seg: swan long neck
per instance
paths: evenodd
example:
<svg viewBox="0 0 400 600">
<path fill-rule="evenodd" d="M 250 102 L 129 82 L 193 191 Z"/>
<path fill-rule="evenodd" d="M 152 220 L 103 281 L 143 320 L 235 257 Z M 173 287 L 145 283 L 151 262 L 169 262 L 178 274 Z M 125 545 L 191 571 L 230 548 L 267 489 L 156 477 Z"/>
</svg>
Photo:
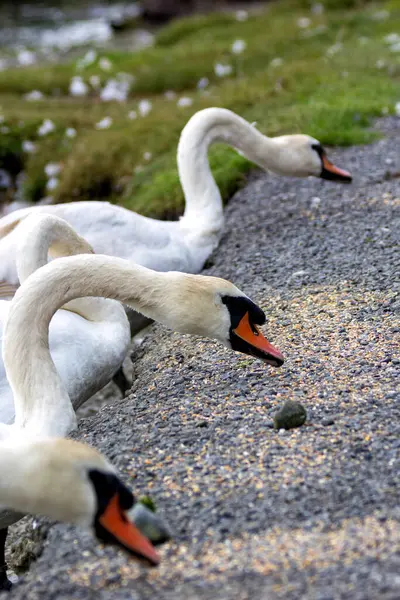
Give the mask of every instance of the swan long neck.
<svg viewBox="0 0 400 600">
<path fill-rule="evenodd" d="M 92 250 L 88 243 L 75 232 L 67 222 L 53 215 L 44 214 L 32 216 L 22 224 L 25 228 L 19 243 L 16 262 L 18 275 L 21 285 L 33 272 L 48 263 L 48 254 L 50 250 L 53 257 L 67 256 L 85 253 L 92 253 Z"/>
<path fill-rule="evenodd" d="M 183 130 L 179 141 L 177 158 L 179 174 L 185 197 L 186 204 L 183 218 L 183 222 L 188 221 L 199 228 L 205 227 L 207 223 L 219 223 L 223 217 L 223 206 L 220 192 L 211 172 L 208 159 L 208 148 L 215 142 L 225 142 L 243 153 L 248 159 L 264 168 L 268 165 L 273 171 L 276 160 L 274 156 L 275 145 L 273 139 L 264 136 L 246 121 L 234 113 L 226 109 L 216 108 L 209 108 L 195 114 L 190 120 Z"/>
<path fill-rule="evenodd" d="M 49 351 L 48 336 L 49 323 L 55 312 L 68 301 L 85 296 L 92 296 L 116 299 L 129 305 L 146 316 L 167 324 L 168 294 L 168 273 L 158 273 L 119 258 L 97 255 L 83 255 L 61 258 L 45 266 L 30 276 L 17 292 L 11 304 L 4 331 L 3 348 L 3 358 L 8 380 L 14 394 L 15 412 L 15 425 L 33 430 L 39 435 L 64 435 L 75 425 L 76 417 L 66 390 L 57 372 Z"/>
<path fill-rule="evenodd" d="M 52 214 L 30 215 L 28 219 L 22 223 L 24 230 L 20 238 L 16 260 L 18 276 L 21 284 L 33 273 L 38 269 L 47 264 L 49 252 L 53 258 L 85 254 L 92 254 L 93 250 L 86 240 L 77 234 L 73 228 L 64 220 Z M 78 314 L 89 321 L 107 321 L 120 320 L 123 314 L 123 309 L 119 306 L 99 298 L 81 298 L 72 301 L 62 308 Z"/>
</svg>

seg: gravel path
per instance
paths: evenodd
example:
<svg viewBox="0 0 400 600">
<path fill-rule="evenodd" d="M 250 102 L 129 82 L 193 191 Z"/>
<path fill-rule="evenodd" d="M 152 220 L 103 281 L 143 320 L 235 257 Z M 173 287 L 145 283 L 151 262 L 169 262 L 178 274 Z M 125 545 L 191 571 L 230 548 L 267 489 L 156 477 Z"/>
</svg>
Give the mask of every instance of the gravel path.
<svg viewBox="0 0 400 600">
<path fill-rule="evenodd" d="M 399 499 L 400 411 L 395 379 L 399 372 L 399 305 L 400 121 L 393 118 L 380 123 L 389 135 L 371 146 L 338 150 L 332 154 L 337 163 L 355 174 L 353 186 L 341 186 L 313 179 L 298 181 L 254 173 L 245 189 L 236 195 L 227 209 L 227 232 L 207 271 L 232 280 L 262 306 L 267 314 L 266 334 L 288 359 L 280 370 L 274 370 L 253 359 L 233 353 L 210 341 L 198 341 L 155 327 L 135 355 L 136 380 L 128 398 L 111 403 L 94 416 L 81 421 L 78 437 L 104 451 L 138 493 L 150 493 L 176 533 L 175 541 L 161 549 L 163 560 L 159 569 L 147 570 L 113 549 L 97 547 L 90 535 L 64 525 L 51 526 L 42 556 L 9 596 L 10 600 L 91 599 L 239 600 L 244 599 L 379 600 L 400 598 L 400 512 Z M 272 430 L 272 416 L 286 399 L 300 400 L 308 410 L 308 421 L 302 428 L 285 433 Z"/>
</svg>

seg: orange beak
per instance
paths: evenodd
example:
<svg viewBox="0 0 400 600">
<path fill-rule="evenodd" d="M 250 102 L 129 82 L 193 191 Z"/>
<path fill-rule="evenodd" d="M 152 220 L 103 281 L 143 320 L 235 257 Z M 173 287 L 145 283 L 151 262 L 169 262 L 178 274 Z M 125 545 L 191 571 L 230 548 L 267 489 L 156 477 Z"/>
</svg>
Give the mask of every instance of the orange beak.
<svg viewBox="0 0 400 600">
<path fill-rule="evenodd" d="M 350 183 L 352 180 L 352 175 L 347 171 L 339 168 L 332 164 L 327 158 L 325 154 L 322 154 L 321 158 L 323 167 L 320 177 L 328 180 L 345 182 Z"/>
<path fill-rule="evenodd" d="M 149 540 L 126 518 L 120 508 L 117 493 L 111 499 L 105 510 L 99 519 L 100 523 L 107 532 L 114 538 L 116 542 L 130 552 L 148 561 L 153 565 L 158 565 L 160 561 L 160 557 Z"/>
<path fill-rule="evenodd" d="M 272 366 L 279 367 L 284 363 L 284 356 L 271 344 L 267 340 L 256 326 L 250 324 L 248 311 L 233 331 L 235 335 L 245 342 L 246 342 L 246 347 L 242 350 L 249 354 L 260 358 Z"/>
</svg>

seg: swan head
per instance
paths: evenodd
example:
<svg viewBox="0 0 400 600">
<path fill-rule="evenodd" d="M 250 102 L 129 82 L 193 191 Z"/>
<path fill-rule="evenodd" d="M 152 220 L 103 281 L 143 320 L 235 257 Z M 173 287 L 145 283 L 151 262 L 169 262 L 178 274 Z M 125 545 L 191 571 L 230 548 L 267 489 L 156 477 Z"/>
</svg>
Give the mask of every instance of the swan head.
<svg viewBox="0 0 400 600">
<path fill-rule="evenodd" d="M 168 311 L 167 321 L 159 315 L 157 319 L 175 331 L 208 337 L 219 341 L 229 348 L 259 358 L 274 367 L 280 367 L 284 361 L 284 357 L 264 336 L 258 327 L 266 323 L 266 317 L 262 309 L 258 306 L 240 290 L 230 282 L 216 277 L 178 273 L 168 273 L 170 301 L 168 305 L 175 308 Z"/>
<path fill-rule="evenodd" d="M 151 543 L 128 518 L 128 512 L 135 503 L 133 494 L 118 477 L 114 469 L 100 453 L 86 445 L 71 440 L 51 438 L 32 442 L 25 449 L 23 462 L 30 471 L 29 476 L 24 478 L 28 489 L 27 506 L 21 507 L 25 512 L 44 515 L 54 519 L 79 525 L 91 529 L 99 540 L 107 544 L 117 545 L 136 557 L 152 565 L 159 564 L 159 556 Z"/>
<path fill-rule="evenodd" d="M 333 181 L 348 183 L 352 182 L 352 177 L 349 172 L 336 166 L 328 159 L 326 151 L 318 140 L 307 135 L 299 134 L 294 135 L 289 135 L 273 138 L 278 150 L 276 170 L 279 174 L 300 177 L 314 176 Z"/>
</svg>

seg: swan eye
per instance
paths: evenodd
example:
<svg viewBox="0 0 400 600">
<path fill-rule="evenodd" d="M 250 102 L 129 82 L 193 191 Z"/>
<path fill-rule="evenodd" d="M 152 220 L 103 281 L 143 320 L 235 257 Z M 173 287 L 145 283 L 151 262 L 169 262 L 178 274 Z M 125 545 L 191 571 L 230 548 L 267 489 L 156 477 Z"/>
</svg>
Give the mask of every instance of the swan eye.
<svg viewBox="0 0 400 600">
<path fill-rule="evenodd" d="M 253 325 L 262 325 L 265 323 L 266 319 L 265 315 L 261 308 L 260 308 L 248 298 L 243 296 L 239 297 L 231 296 L 225 295 L 227 296 L 222 296 L 222 303 L 226 305 L 229 311 L 231 320 L 231 325 L 232 329 L 236 328 L 246 313 L 249 315 L 249 321 L 253 329 Z"/>
<path fill-rule="evenodd" d="M 319 143 L 316 143 L 312 144 L 312 149 L 317 152 L 317 153 L 322 160 L 323 155 L 324 157 L 325 152 L 321 144 Z"/>
<path fill-rule="evenodd" d="M 117 493 L 119 505 L 122 510 L 129 510 L 133 505 L 135 500 L 133 495 L 129 489 L 122 483 L 114 473 L 109 473 L 95 469 L 91 469 L 89 472 L 89 477 L 95 489 L 97 500 L 97 509 L 98 514 L 102 514 L 102 513 L 112 497 Z"/>
</svg>

